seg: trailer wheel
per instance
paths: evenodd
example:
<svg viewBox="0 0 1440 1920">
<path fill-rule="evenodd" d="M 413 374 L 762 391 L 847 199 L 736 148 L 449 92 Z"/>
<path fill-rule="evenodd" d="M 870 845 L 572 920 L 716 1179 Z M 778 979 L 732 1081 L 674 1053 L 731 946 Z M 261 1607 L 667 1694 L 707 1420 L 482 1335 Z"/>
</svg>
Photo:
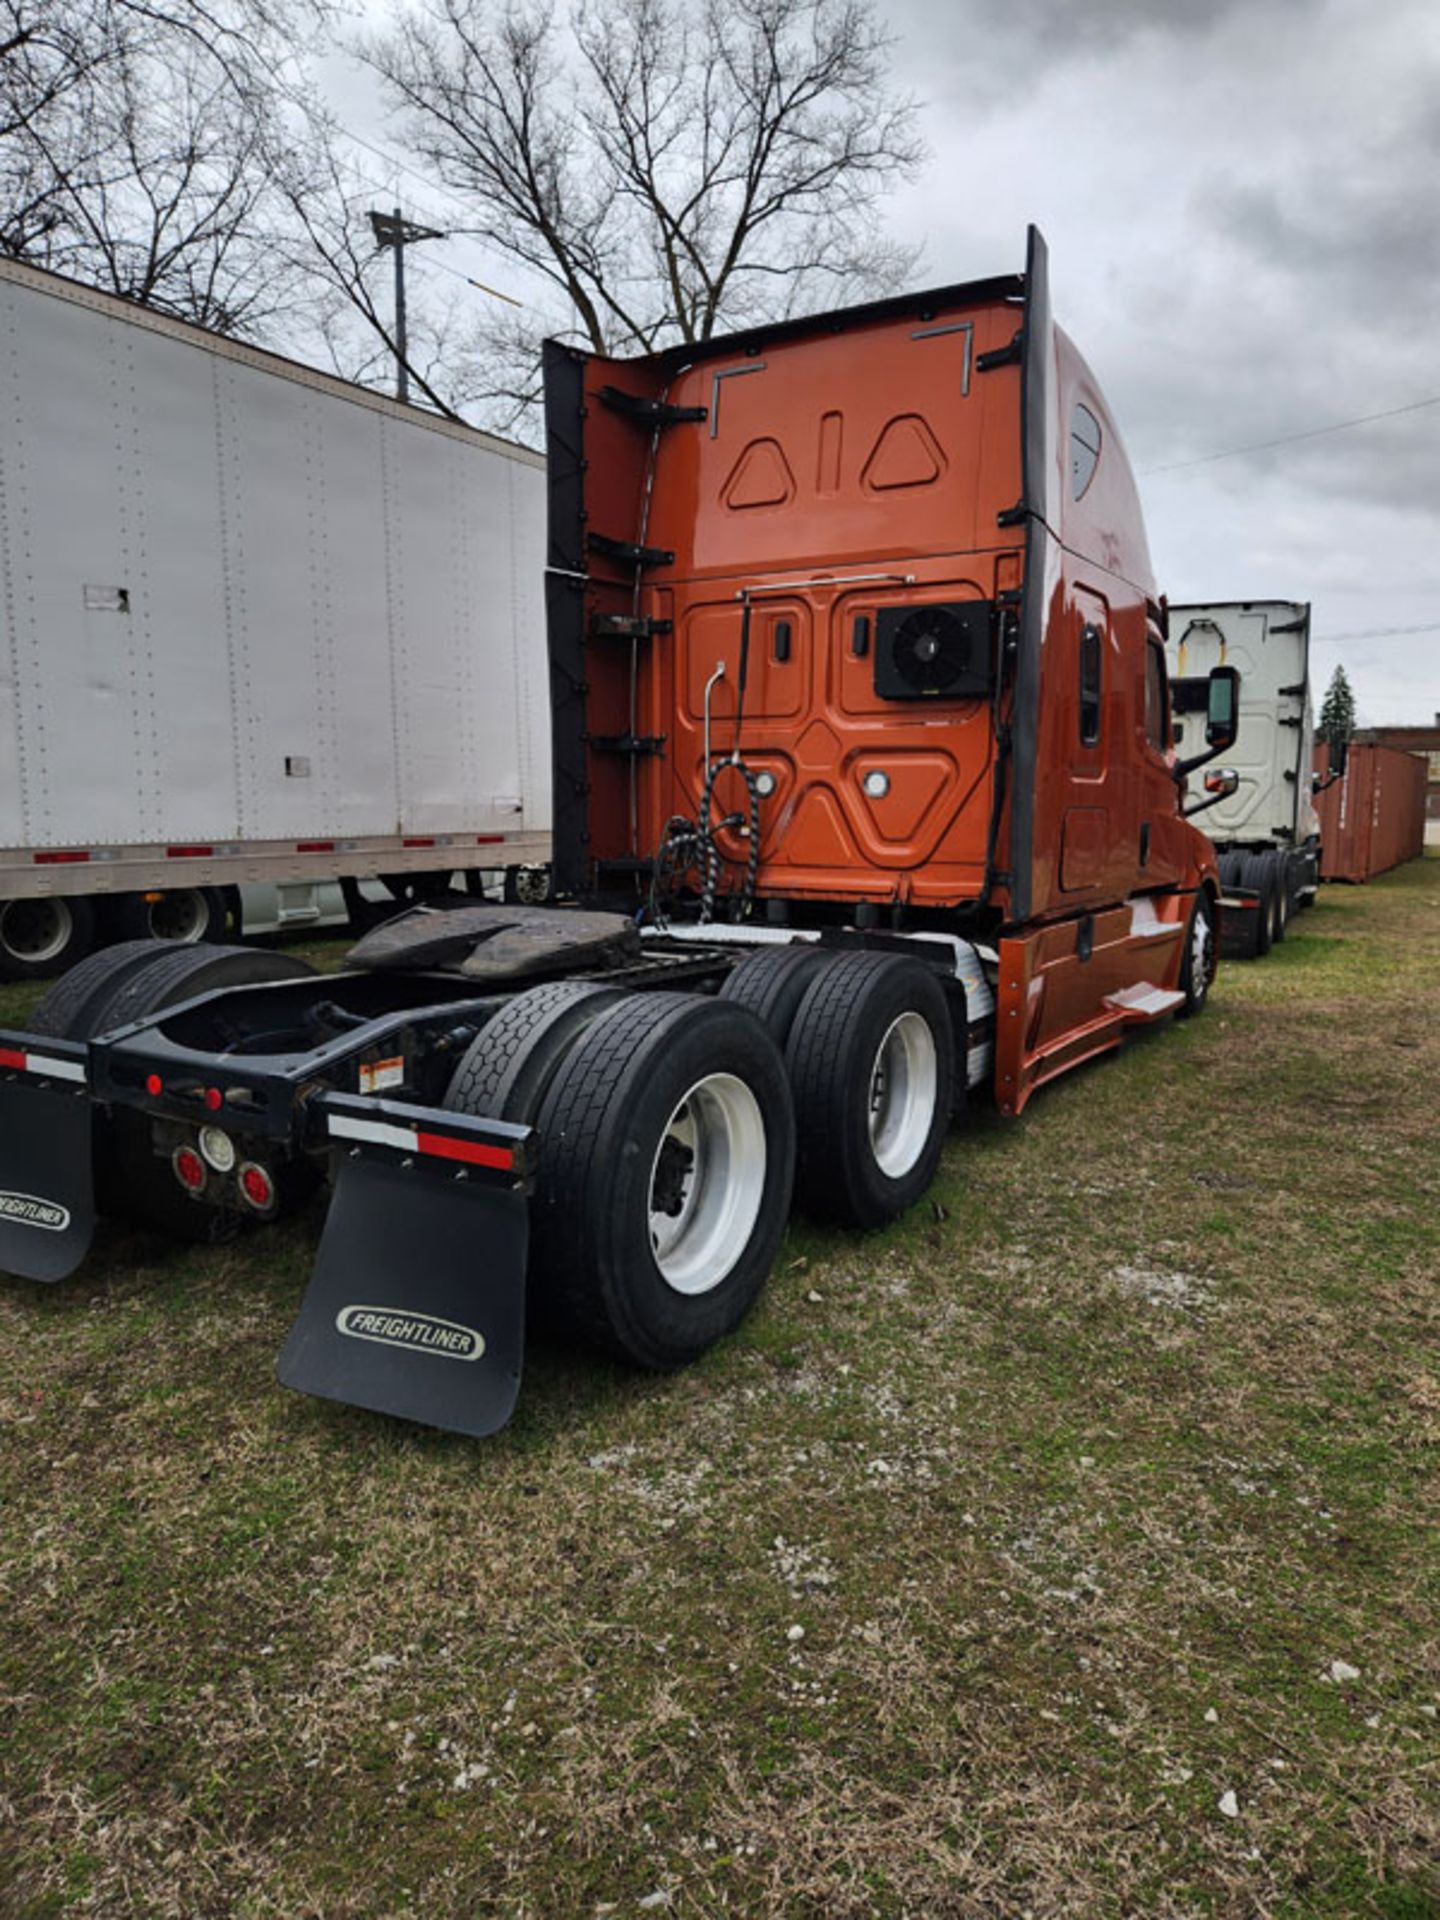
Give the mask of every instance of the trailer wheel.
<svg viewBox="0 0 1440 1920">
<path fill-rule="evenodd" d="M 46 896 L 0 902 L 0 977 L 19 980 L 46 978 L 59 974 L 91 952 L 95 938 L 94 911 L 88 898 Z"/>
<path fill-rule="evenodd" d="M 1215 935 L 1215 906 L 1209 894 L 1203 887 L 1195 898 L 1186 928 L 1179 988 L 1186 998 L 1176 1011 L 1179 1018 L 1193 1018 L 1204 1010 L 1217 968 L 1217 945 Z"/>
<path fill-rule="evenodd" d="M 507 867 L 504 871 L 502 892 L 504 903 L 537 906 L 549 904 L 553 897 L 553 875 L 550 867 L 542 864 Z"/>
<path fill-rule="evenodd" d="M 122 896 L 113 903 L 114 923 L 123 939 L 149 939 L 181 945 L 191 945 L 223 939 L 227 928 L 227 909 L 220 889 L 212 887 L 184 887 L 157 891 L 151 898 L 142 893 Z"/>
<path fill-rule="evenodd" d="M 859 952 L 830 959 L 812 981 L 795 1016 L 786 1057 L 797 1108 L 797 1197 L 812 1216 L 860 1227 L 877 1227 L 904 1211 L 927 1191 L 937 1166 L 951 1112 L 954 1050 L 950 1013 L 941 983 L 929 966 L 901 955 Z"/>
<path fill-rule="evenodd" d="M 813 978 L 816 967 L 823 964 L 827 956 L 810 943 L 771 948 L 747 957 L 726 976 L 719 997 L 748 1008 L 760 1018 L 782 1050 L 785 1046 L 797 1011 Z"/>
<path fill-rule="evenodd" d="M 556 1330 L 654 1369 L 670 1368 L 693 1360 L 739 1324 L 765 1280 L 783 1235 L 792 1191 L 795 1148 L 794 1114 L 782 1057 L 770 1036 L 753 1014 L 714 998 L 658 993 L 632 996 L 598 1016 L 560 1066 L 539 1112 L 540 1168 L 532 1221 L 531 1275 L 536 1306 Z"/>
<path fill-rule="evenodd" d="M 571 1047 L 600 1014 L 626 996 L 624 989 L 586 981 L 561 981 L 533 988 L 516 996 L 484 1028 L 463 1055 L 451 1079 L 443 1104 L 446 1109 L 523 1124 L 532 1123 L 552 1078 Z"/>
</svg>

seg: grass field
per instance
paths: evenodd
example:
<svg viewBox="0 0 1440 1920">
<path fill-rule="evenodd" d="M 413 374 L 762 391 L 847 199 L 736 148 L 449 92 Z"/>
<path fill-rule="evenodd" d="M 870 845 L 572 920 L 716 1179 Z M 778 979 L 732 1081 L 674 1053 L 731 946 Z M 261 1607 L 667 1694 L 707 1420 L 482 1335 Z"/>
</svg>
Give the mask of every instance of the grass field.
<svg viewBox="0 0 1440 1920">
<path fill-rule="evenodd" d="M 1016 1125 L 981 1115 L 953 1137 L 931 1203 L 868 1239 L 794 1226 L 762 1304 L 738 1336 L 685 1375 L 643 1379 L 590 1359 L 533 1352 L 516 1421 L 488 1444 L 438 1436 L 281 1392 L 272 1367 L 305 1278 L 319 1217 L 199 1254 L 111 1231 L 78 1278 L 53 1290 L 0 1282 L 0 1911 L 7 1915 L 375 1917 L 681 1915 L 977 1917 L 1440 1915 L 1440 1147 L 1440 863 L 1427 861 L 1362 889 L 1330 888 L 1268 961 L 1226 968 L 1208 1011 L 1042 1093 Z M 19 1020 L 28 996 L 11 989 L 0 1018 Z"/>
</svg>

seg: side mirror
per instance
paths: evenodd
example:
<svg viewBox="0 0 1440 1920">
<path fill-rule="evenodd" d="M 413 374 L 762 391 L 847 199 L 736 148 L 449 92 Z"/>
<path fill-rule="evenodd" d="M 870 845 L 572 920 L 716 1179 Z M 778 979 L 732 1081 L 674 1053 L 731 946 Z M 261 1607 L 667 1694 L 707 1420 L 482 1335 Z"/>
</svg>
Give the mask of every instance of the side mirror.
<svg viewBox="0 0 1440 1920">
<path fill-rule="evenodd" d="M 1331 739 L 1329 743 L 1329 756 L 1328 763 L 1329 775 L 1332 780 L 1340 778 L 1345 772 L 1348 756 L 1348 740 L 1343 739 L 1337 740 Z"/>
<path fill-rule="evenodd" d="M 1233 667 L 1221 666 L 1213 669 L 1209 675 L 1205 745 L 1213 752 L 1223 752 L 1234 742 L 1238 729 L 1239 672 Z"/>
<path fill-rule="evenodd" d="M 1204 777 L 1204 786 L 1206 793 L 1218 800 L 1230 796 L 1238 789 L 1240 777 L 1236 768 L 1216 768 Z"/>
</svg>

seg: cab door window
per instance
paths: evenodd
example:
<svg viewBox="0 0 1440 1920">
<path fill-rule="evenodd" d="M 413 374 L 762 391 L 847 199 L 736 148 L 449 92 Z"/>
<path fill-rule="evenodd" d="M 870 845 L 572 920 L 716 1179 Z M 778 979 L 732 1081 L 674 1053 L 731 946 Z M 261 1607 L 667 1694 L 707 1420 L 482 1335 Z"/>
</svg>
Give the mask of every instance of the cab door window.
<svg viewBox="0 0 1440 1920">
<path fill-rule="evenodd" d="M 1163 650 L 1153 638 L 1146 644 L 1145 730 L 1148 743 L 1159 753 L 1164 754 L 1170 742 L 1170 721 L 1167 679 Z"/>
</svg>

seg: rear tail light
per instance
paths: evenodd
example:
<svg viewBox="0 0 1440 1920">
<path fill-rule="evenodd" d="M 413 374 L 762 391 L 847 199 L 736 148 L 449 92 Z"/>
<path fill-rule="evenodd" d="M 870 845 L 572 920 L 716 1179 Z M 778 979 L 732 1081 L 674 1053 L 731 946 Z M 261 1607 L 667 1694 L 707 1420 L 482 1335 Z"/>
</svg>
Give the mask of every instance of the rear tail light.
<svg viewBox="0 0 1440 1920">
<path fill-rule="evenodd" d="M 274 1181 L 268 1170 L 258 1163 L 248 1162 L 241 1166 L 238 1177 L 239 1188 L 242 1196 L 249 1206 L 258 1213 L 267 1214 L 275 1210 L 277 1195 Z"/>
<path fill-rule="evenodd" d="M 185 1145 L 176 1149 L 172 1156 L 172 1169 L 181 1186 L 191 1193 L 198 1195 L 204 1188 L 207 1177 L 205 1164 L 200 1155 L 193 1147 Z"/>
</svg>

